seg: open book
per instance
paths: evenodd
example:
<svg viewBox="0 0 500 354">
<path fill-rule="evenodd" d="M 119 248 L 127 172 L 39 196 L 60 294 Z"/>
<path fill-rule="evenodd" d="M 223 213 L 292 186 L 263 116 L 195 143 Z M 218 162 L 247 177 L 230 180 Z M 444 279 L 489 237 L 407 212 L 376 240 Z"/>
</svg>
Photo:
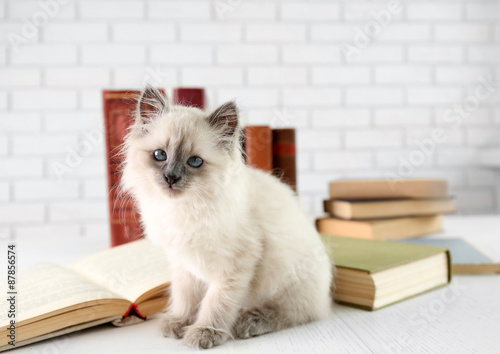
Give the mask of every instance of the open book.
<svg viewBox="0 0 500 354">
<path fill-rule="evenodd" d="M 20 272 L 17 278 L 15 301 L 15 318 L 8 318 L 8 310 L 12 309 L 9 302 L 2 302 L 4 307 L 0 313 L 0 351 L 31 343 L 103 323 L 110 322 L 119 325 L 136 322 L 160 311 L 166 306 L 168 297 L 166 296 L 171 274 L 168 262 L 162 250 L 154 246 L 148 240 L 140 240 L 107 250 L 84 259 L 68 269 L 52 264 L 42 264 Z M 8 329 L 11 320 L 15 320 L 14 334 Z M 2 293 L 7 295 L 7 289 L 3 288 Z"/>
</svg>

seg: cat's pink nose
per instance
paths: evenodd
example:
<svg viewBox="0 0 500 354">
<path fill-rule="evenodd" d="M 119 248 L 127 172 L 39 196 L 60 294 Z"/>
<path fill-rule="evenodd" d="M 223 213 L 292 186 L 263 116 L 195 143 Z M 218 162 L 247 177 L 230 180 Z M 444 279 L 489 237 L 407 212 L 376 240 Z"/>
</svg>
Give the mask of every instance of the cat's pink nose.
<svg viewBox="0 0 500 354">
<path fill-rule="evenodd" d="M 165 178 L 167 182 L 170 186 L 174 184 L 180 180 L 182 178 L 179 176 L 171 174 L 167 174 L 165 177 Z"/>
</svg>

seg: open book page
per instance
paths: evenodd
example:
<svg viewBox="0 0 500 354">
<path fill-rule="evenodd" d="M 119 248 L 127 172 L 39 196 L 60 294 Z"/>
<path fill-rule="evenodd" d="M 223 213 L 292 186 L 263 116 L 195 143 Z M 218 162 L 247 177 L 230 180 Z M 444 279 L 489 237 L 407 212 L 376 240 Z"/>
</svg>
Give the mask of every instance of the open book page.
<svg viewBox="0 0 500 354">
<path fill-rule="evenodd" d="M 94 300 L 121 298 L 118 295 L 92 282 L 65 268 L 51 264 L 42 264 L 26 269 L 18 274 L 17 279 L 15 299 L 16 315 L 15 319 L 17 323 L 54 311 L 59 310 L 63 311 L 66 307 Z M 1 306 L 0 315 L 0 326 L 5 328 L 10 319 L 8 317 L 8 309 L 11 304 L 7 301 L 3 301 Z M 0 290 L 2 294 L 7 294 L 7 288 L 3 286 Z"/>
<path fill-rule="evenodd" d="M 160 248 L 151 244 L 149 240 L 138 240 L 124 245 L 118 246 L 89 257 L 75 264 L 72 269 L 82 275 L 128 300 L 134 302 L 143 294 L 154 288 L 170 281 L 170 268 L 166 256 Z"/>
</svg>

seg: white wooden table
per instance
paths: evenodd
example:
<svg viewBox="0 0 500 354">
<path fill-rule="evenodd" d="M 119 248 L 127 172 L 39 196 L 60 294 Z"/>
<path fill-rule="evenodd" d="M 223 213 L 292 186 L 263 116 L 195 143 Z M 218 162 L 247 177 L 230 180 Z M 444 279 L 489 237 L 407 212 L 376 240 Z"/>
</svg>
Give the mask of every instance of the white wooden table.
<svg viewBox="0 0 500 354">
<path fill-rule="evenodd" d="M 477 276 L 455 276 L 451 285 L 427 293 L 374 312 L 365 311 L 338 305 L 333 315 L 328 320 L 294 328 L 247 340 L 231 341 L 220 347 L 210 349 L 210 353 L 450 353 L 500 353 L 500 275 L 481 275 Z M 121 328 L 105 325 L 14 350 L 14 354 L 37 353 L 176 353 L 194 352 L 179 341 L 161 337 L 156 319 L 138 325 Z M 50 261 L 65 265 L 69 265 L 87 255 L 107 247 L 107 240 L 100 237 L 60 240 L 64 235 L 56 235 L 51 240 L 37 240 L 35 236 L 30 240 L 17 240 L 20 267 L 42 261 Z M 496 260 L 500 262 L 500 216 L 450 216 L 445 218 L 445 232 L 430 237 L 457 236 L 471 240 Z"/>
</svg>

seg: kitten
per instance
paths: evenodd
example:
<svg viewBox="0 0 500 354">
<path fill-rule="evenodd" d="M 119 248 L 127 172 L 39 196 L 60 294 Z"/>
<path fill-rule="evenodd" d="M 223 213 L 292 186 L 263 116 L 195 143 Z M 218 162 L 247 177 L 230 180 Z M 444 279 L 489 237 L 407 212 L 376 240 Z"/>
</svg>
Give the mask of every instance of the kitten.
<svg viewBox="0 0 500 354">
<path fill-rule="evenodd" d="M 301 211 L 290 188 L 269 174 L 244 165 L 240 144 L 241 129 L 236 105 L 232 102 L 225 103 L 209 114 L 196 108 L 170 105 L 162 93 L 148 86 L 139 100 L 135 121 L 124 143 L 125 162 L 121 186 L 136 200 L 146 237 L 164 248 L 172 267 L 171 301 L 161 321 L 162 331 L 165 336 L 183 339 L 186 344 L 198 348 L 210 348 L 221 344 L 229 338 L 247 338 L 328 317 L 331 311 L 330 285 L 332 265 L 315 229 Z"/>
</svg>

